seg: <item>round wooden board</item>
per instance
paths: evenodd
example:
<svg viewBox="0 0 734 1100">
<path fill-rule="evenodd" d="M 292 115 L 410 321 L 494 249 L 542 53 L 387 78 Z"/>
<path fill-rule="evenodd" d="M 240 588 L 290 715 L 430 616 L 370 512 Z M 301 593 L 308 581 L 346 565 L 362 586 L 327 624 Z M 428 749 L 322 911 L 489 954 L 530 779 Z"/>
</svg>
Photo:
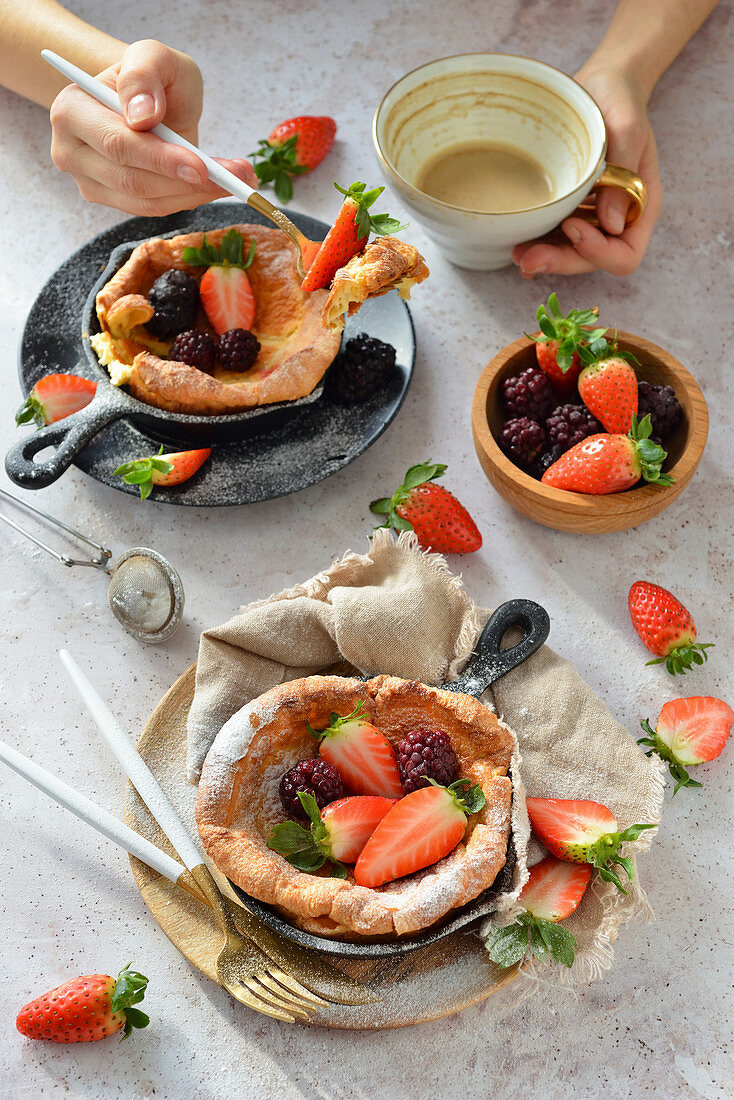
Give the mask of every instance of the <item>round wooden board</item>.
<svg viewBox="0 0 734 1100">
<path fill-rule="evenodd" d="M 478 936 L 470 932 L 459 932 L 433 945 L 401 957 L 374 961 L 342 960 L 326 955 L 327 961 L 367 984 L 384 998 L 379 1004 L 352 1007 L 332 1005 L 319 1011 L 310 1026 L 371 1030 L 408 1026 L 448 1016 L 488 998 L 516 977 L 516 967 L 505 971 L 491 962 Z M 138 749 L 166 793 L 192 836 L 197 836 L 194 814 L 196 788 L 188 783 L 185 770 L 187 716 L 194 692 L 195 672 L 194 665 L 177 680 L 157 706 L 138 741 Z M 217 982 L 215 961 L 222 944 L 222 934 L 214 916 L 203 904 L 131 856 L 133 874 L 144 901 L 159 926 L 188 961 L 211 980 Z M 130 783 L 125 794 L 124 816 L 126 823 L 160 847 L 176 855 Z M 225 879 L 209 864 L 220 886 L 233 898 Z"/>
</svg>

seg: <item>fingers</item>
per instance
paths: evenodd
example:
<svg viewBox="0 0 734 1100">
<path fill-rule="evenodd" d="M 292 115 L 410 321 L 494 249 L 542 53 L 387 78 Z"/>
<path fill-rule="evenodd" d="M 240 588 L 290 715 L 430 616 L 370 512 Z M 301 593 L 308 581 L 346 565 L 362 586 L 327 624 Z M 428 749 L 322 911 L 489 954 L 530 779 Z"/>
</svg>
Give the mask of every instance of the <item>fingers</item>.
<svg viewBox="0 0 734 1100">
<path fill-rule="evenodd" d="M 649 127 L 645 119 L 629 109 L 621 108 L 615 118 L 612 114 L 609 124 L 609 143 L 607 151 L 607 163 L 628 169 L 639 174 L 640 163 L 648 138 Z M 633 200 L 623 191 L 613 188 L 602 188 L 597 196 L 596 210 L 601 226 L 608 233 L 618 235 L 624 231 L 630 204 Z"/>
<path fill-rule="evenodd" d="M 176 79 L 178 65 L 176 52 L 154 40 L 143 40 L 132 44 L 124 53 L 117 76 L 117 90 L 125 112 L 125 117 L 129 126 L 138 130 L 148 130 L 162 121 L 166 114 L 166 87 Z"/>
</svg>

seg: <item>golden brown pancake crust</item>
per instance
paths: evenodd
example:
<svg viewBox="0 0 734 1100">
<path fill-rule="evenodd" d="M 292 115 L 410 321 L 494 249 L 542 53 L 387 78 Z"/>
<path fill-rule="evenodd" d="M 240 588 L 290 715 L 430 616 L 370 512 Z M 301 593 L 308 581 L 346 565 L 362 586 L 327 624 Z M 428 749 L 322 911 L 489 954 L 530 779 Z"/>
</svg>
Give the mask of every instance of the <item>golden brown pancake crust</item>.
<svg viewBox="0 0 734 1100">
<path fill-rule="evenodd" d="M 158 277 L 171 268 L 183 269 L 200 281 L 206 269 L 192 267 L 182 260 L 185 246 L 200 247 L 205 233 L 192 233 L 168 239 L 153 238 L 140 244 L 121 268 L 98 293 L 95 304 L 102 331 L 111 331 L 123 362 L 133 362 L 129 385 L 131 393 L 141 401 L 170 411 L 201 415 L 236 413 L 255 406 L 300 398 L 312 392 L 337 353 L 340 336 L 325 330 L 320 319 L 327 291 L 305 294 L 300 287 L 293 246 L 279 229 L 245 224 L 206 232 L 207 240 L 216 246 L 232 227 L 243 235 L 245 255 L 254 239 L 256 243 L 255 256 L 248 275 L 258 307 L 253 329 L 262 347 L 253 368 L 243 373 L 228 372 L 217 365 L 213 377 L 181 362 L 160 358 L 167 345 L 151 338 L 140 323 L 144 299 Z M 118 332 L 126 311 L 115 305 L 129 306 L 130 332 Z M 202 310 L 195 327 L 211 330 Z"/>
<path fill-rule="evenodd" d="M 282 910 L 288 920 L 315 934 L 344 939 L 411 934 L 425 929 L 490 886 L 505 863 L 510 827 L 512 784 L 508 775 L 513 739 L 489 709 L 470 696 L 448 692 L 393 677 L 379 676 L 366 682 L 336 676 L 314 676 L 281 684 L 242 709 L 220 731 L 204 763 L 196 806 L 198 829 L 206 851 L 220 871 L 251 895 Z M 266 845 L 272 826 L 285 818 L 277 791 L 281 776 L 298 761 L 316 755 L 317 745 L 306 729 L 307 721 L 317 728 L 327 725 L 332 711 L 346 716 L 361 700 L 374 723 L 395 746 L 410 730 L 422 727 L 447 731 L 459 761 L 459 775 L 481 785 L 486 799 L 485 809 L 471 817 L 464 839 L 451 854 L 428 869 L 373 890 L 356 885 L 351 875 L 345 880 L 302 873 Z"/>
<path fill-rule="evenodd" d="M 324 326 L 331 331 L 341 331 L 344 326 L 344 314 L 353 315 L 367 299 L 381 296 L 396 288 L 402 298 L 409 299 L 412 287 L 428 277 L 429 271 L 422 256 L 415 247 L 395 237 L 377 237 L 336 272 L 322 315 Z"/>
</svg>

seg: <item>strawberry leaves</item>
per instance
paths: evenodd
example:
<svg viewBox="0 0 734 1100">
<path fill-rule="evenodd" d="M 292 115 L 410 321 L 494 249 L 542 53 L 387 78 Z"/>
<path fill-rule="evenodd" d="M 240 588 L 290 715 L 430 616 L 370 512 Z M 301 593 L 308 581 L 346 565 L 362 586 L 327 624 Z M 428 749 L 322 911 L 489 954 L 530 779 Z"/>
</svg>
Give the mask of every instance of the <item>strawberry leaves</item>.
<svg viewBox="0 0 734 1100">
<path fill-rule="evenodd" d="M 171 463 L 160 457 L 163 453 L 163 444 L 156 455 L 124 463 L 115 470 L 114 474 L 121 477 L 126 484 L 135 484 L 139 486 L 142 500 L 146 500 L 151 493 L 154 485 L 153 478 L 153 470 L 165 474 L 170 472 L 174 468 Z"/>
<path fill-rule="evenodd" d="M 434 464 L 429 461 L 409 467 L 402 484 L 390 498 L 380 498 L 371 502 L 369 506 L 371 513 L 388 518 L 379 527 L 393 528 L 402 531 L 410 531 L 415 530 L 412 522 L 400 515 L 397 510 L 409 497 L 412 490 L 443 475 L 448 467 L 444 464 L 438 463 Z"/>
<path fill-rule="evenodd" d="M 17 426 L 34 422 L 39 429 L 46 425 L 45 411 L 43 406 L 32 390 L 27 397 L 25 402 L 15 414 L 15 422 Z"/>
<path fill-rule="evenodd" d="M 603 327 L 588 329 L 598 319 L 598 309 L 572 310 L 564 317 L 556 294 L 552 293 L 549 297 L 547 305 L 541 303 L 536 312 L 537 323 L 542 333 L 541 337 L 527 336 L 537 342 L 558 341 L 557 364 L 561 371 L 565 373 L 571 368 L 575 351 L 582 355 L 581 348 L 587 348 L 592 361 L 609 352 L 609 346 L 603 337 L 607 330 Z"/>
<path fill-rule="evenodd" d="M 298 797 L 311 822 L 310 831 L 294 821 L 287 821 L 274 826 L 267 841 L 267 846 L 282 855 L 285 859 L 299 870 L 312 874 L 321 869 L 326 862 L 333 864 L 329 877 L 347 878 L 347 870 L 345 866 L 332 858 L 327 829 L 323 823 L 317 803 L 309 792 L 297 791 Z"/>
<path fill-rule="evenodd" d="M 111 998 L 110 1008 L 113 1013 L 122 1011 L 125 1016 L 125 1026 L 121 1037 L 121 1041 L 129 1037 L 134 1028 L 143 1028 L 149 1025 L 149 1019 L 148 1015 L 132 1006 L 143 1000 L 149 979 L 145 976 L 138 972 L 130 970 L 131 964 L 127 964 L 119 973 Z"/>
<path fill-rule="evenodd" d="M 598 870 L 600 877 L 605 881 L 612 882 L 623 894 L 627 894 L 618 875 L 613 869 L 614 864 L 621 866 L 627 875 L 630 882 L 634 878 L 634 866 L 631 860 L 618 854 L 619 847 L 623 842 L 636 840 L 643 831 L 658 827 L 654 824 L 634 824 L 621 832 L 609 833 L 602 836 L 594 843 L 589 846 L 585 854 L 585 860 Z"/>
<path fill-rule="evenodd" d="M 655 754 L 668 764 L 670 774 L 676 784 L 673 793 L 673 798 L 681 787 L 702 787 L 701 783 L 692 779 L 686 769 L 677 759 L 670 748 L 659 738 L 657 731 L 652 728 L 648 719 L 641 721 L 641 726 L 648 736 L 637 739 L 637 744 L 651 747 L 645 754 L 648 758 Z M 648 664 L 657 662 L 647 662 Z"/>
<path fill-rule="evenodd" d="M 251 241 L 247 258 L 243 260 L 244 242 L 243 236 L 234 229 L 230 229 L 221 240 L 219 247 L 211 244 L 205 234 L 200 248 L 188 246 L 183 250 L 183 260 L 188 264 L 195 267 L 225 266 L 236 267 L 246 270 L 251 266 L 254 257 L 256 244 L 255 240 Z"/>
<path fill-rule="evenodd" d="M 260 140 L 257 150 L 249 154 L 253 161 L 255 171 L 261 186 L 273 182 L 276 197 L 283 203 L 288 203 L 293 195 L 292 177 L 305 173 L 310 170 L 308 166 L 299 164 L 296 159 L 296 148 L 299 135 L 295 134 L 281 143 L 272 143 L 268 140 Z"/>
<path fill-rule="evenodd" d="M 520 914 L 515 923 L 505 927 L 494 928 L 486 938 L 485 945 L 493 962 L 504 968 L 517 964 L 529 953 L 543 963 L 548 958 L 553 962 L 570 968 L 573 964 L 576 941 L 571 933 L 554 922 L 532 916 L 528 911 Z"/>
<path fill-rule="evenodd" d="M 476 784 L 472 785 L 468 779 L 462 778 L 451 784 L 447 789 L 452 795 L 457 806 L 467 815 L 479 812 L 485 805 L 486 800 L 482 788 Z M 428 783 L 436 787 L 443 786 L 432 778 L 428 777 Z"/>
<path fill-rule="evenodd" d="M 650 438 L 652 431 L 651 418 L 649 412 L 639 422 L 637 416 L 633 416 L 631 429 L 627 436 L 636 446 L 636 450 L 641 469 L 641 475 L 648 483 L 666 486 L 673 484 L 673 479 L 667 474 L 662 472 L 662 464 L 667 457 L 667 452 L 659 445 L 653 442 Z"/>
<path fill-rule="evenodd" d="M 366 239 L 372 231 L 376 236 L 383 236 L 395 233 L 407 228 L 407 224 L 402 224 L 396 219 L 387 214 L 370 214 L 370 208 L 386 188 L 382 187 L 374 188 L 368 191 L 365 183 L 357 181 L 352 184 L 346 189 L 335 182 L 334 186 L 341 194 L 355 202 L 358 208 L 355 218 L 359 237 Z"/>
</svg>

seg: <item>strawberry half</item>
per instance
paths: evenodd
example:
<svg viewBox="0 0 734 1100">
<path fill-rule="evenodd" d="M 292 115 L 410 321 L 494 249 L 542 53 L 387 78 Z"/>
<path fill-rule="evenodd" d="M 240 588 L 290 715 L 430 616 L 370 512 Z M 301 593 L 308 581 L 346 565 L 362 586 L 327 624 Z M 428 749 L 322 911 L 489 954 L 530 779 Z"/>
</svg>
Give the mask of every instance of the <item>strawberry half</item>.
<svg viewBox="0 0 734 1100">
<path fill-rule="evenodd" d="M 584 403 L 591 412 L 601 423 L 608 433 L 625 434 L 629 432 L 638 413 L 638 381 L 634 370 L 627 360 L 617 354 L 591 363 L 583 368 L 578 378 L 578 389 Z"/>
<path fill-rule="evenodd" d="M 670 773 L 676 784 L 673 795 L 682 787 L 699 787 L 703 785 L 689 777 L 686 767 L 712 760 L 720 754 L 729 736 L 734 719 L 734 710 L 722 700 L 712 697 L 688 697 L 672 700 L 664 705 L 659 716 L 656 730 L 652 729 L 649 720 L 642 721 L 641 726 L 648 736 L 638 739 L 638 744 L 649 746 L 648 757 L 654 753 L 668 763 Z"/>
<path fill-rule="evenodd" d="M 286 120 L 275 128 L 266 140 L 261 140 L 256 151 L 250 154 L 261 186 L 273 182 L 275 194 L 280 201 L 286 203 L 293 197 L 292 177 L 309 172 L 323 160 L 332 148 L 337 129 L 335 121 L 327 116 L 300 116 Z"/>
<path fill-rule="evenodd" d="M 541 479 L 542 484 L 569 491 L 597 495 L 616 493 L 636 485 L 642 478 L 649 483 L 662 486 L 673 485 L 673 479 L 662 471 L 662 464 L 667 457 L 667 452 L 649 438 L 652 430 L 649 413 L 639 423 L 635 416 L 629 435 L 613 434 L 594 434 L 572 447 L 545 471 Z"/>
<path fill-rule="evenodd" d="M 127 1038 L 135 1028 L 145 1028 L 149 1022 L 149 1016 L 133 1006 L 143 1000 L 148 981 L 147 977 L 130 969 L 129 963 L 116 978 L 101 974 L 87 975 L 70 980 L 21 1008 L 16 1020 L 17 1029 L 26 1037 L 61 1043 L 89 1042 L 98 1040 L 122 1030 L 121 1040 Z"/>
<path fill-rule="evenodd" d="M 303 290 L 309 292 L 330 286 L 336 271 L 366 246 L 371 231 L 379 237 L 398 232 L 407 227 L 387 214 L 375 215 L 368 211 L 384 190 L 383 186 L 367 191 L 365 183 L 355 182 L 347 190 L 334 182 L 335 187 L 345 198 L 335 222 L 308 266 L 306 275 L 301 284 Z"/>
<path fill-rule="evenodd" d="M 594 801 L 527 798 L 526 804 L 533 831 L 554 856 L 572 863 L 589 863 L 598 870 L 603 880 L 613 882 L 622 893 L 627 893 L 611 864 L 621 864 L 631 882 L 634 874 L 634 866 L 628 858 L 617 855 L 622 842 L 636 840 L 642 831 L 657 827 L 653 824 L 636 824 L 619 833 L 614 815 L 606 806 Z"/>
<path fill-rule="evenodd" d="M 208 242 L 205 234 L 200 248 L 186 247 L 183 252 L 184 261 L 194 267 L 206 266 L 207 270 L 201 280 L 199 287 L 200 300 L 209 321 L 216 333 L 222 335 L 232 329 L 251 330 L 256 314 L 256 302 L 246 271 L 252 264 L 255 252 L 255 240 L 251 242 L 247 258 L 243 258 L 243 236 L 233 228 L 222 239 L 218 248 Z"/>
<path fill-rule="evenodd" d="M 679 674 L 683 675 L 695 665 L 702 665 L 708 658 L 707 649 L 712 647 L 714 643 L 696 643 L 697 631 L 691 614 L 669 590 L 650 582 L 635 581 L 629 589 L 628 603 L 632 624 L 646 647 L 657 656 L 646 664 L 651 665 L 664 663 L 668 672 L 672 675 Z"/>
<path fill-rule="evenodd" d="M 313 795 L 299 790 L 298 797 L 311 822 L 310 831 L 295 821 L 286 821 L 274 827 L 267 841 L 268 847 L 278 852 L 297 868 L 308 873 L 314 873 L 327 862 L 334 864 L 331 874 L 335 877 L 346 877 L 346 869 L 341 866 L 341 862 L 354 863 L 377 826 L 396 803 L 395 799 L 373 796 L 354 796 L 344 798 L 330 804 L 320 811 Z"/>
<path fill-rule="evenodd" d="M 519 901 L 526 909 L 512 925 L 493 929 L 485 943 L 493 961 L 505 968 L 522 960 L 528 950 L 542 962 L 548 955 L 551 960 L 570 967 L 574 960 L 575 938 L 566 930 L 554 926 L 571 915 L 579 905 L 590 880 L 592 869 L 588 864 L 574 864 L 549 856 L 529 869 L 529 878 L 520 895 Z"/>
<path fill-rule="evenodd" d="M 450 853 L 464 836 L 469 815 L 483 809 L 485 798 L 480 786 L 472 786 L 463 778 L 447 788 L 430 781 L 431 785 L 413 792 L 400 799 L 379 824 L 365 845 L 355 865 L 354 876 L 358 885 L 373 888 L 402 877 L 435 863 Z"/>
<path fill-rule="evenodd" d="M 588 329 L 598 318 L 598 309 L 572 310 L 564 318 L 555 292 L 549 298 L 547 305 L 542 304 L 537 308 L 536 316 L 541 333 L 539 337 L 529 336 L 536 344 L 536 357 L 540 368 L 563 395 L 574 391 L 581 367 L 580 348 L 588 348 L 592 355 L 605 350 L 607 346 L 602 337 L 607 330 L 603 328 Z"/>
<path fill-rule="evenodd" d="M 307 723 L 307 731 L 319 741 L 319 755 L 333 765 L 338 770 L 346 787 L 360 794 L 399 798 L 404 794 L 394 750 L 387 739 L 371 722 L 360 701 L 352 713 L 343 717 L 333 712 L 329 726 L 322 730 L 315 730 Z"/>
<path fill-rule="evenodd" d="M 375 514 L 388 517 L 382 527 L 391 527 L 399 531 L 415 531 L 421 548 L 441 553 L 472 553 L 482 546 L 482 536 L 467 510 L 448 490 L 434 483 L 434 479 L 441 476 L 447 469 L 446 465 L 427 462 L 409 468 L 402 484 L 390 498 L 381 498 L 370 503 L 370 510 Z"/>
<path fill-rule="evenodd" d="M 114 474 L 121 477 L 125 483 L 139 485 L 142 500 L 146 500 L 152 491 L 153 485 L 171 486 L 183 483 L 194 475 L 212 453 L 211 447 L 174 453 L 163 454 L 163 444 L 159 451 L 156 455 L 124 463 L 115 470 Z"/>
<path fill-rule="evenodd" d="M 62 419 L 86 407 L 92 400 L 96 393 L 97 383 L 75 375 L 57 373 L 49 375 L 41 379 L 35 384 L 23 405 L 16 414 L 15 419 L 17 426 L 35 421 L 39 428 Z"/>
</svg>

